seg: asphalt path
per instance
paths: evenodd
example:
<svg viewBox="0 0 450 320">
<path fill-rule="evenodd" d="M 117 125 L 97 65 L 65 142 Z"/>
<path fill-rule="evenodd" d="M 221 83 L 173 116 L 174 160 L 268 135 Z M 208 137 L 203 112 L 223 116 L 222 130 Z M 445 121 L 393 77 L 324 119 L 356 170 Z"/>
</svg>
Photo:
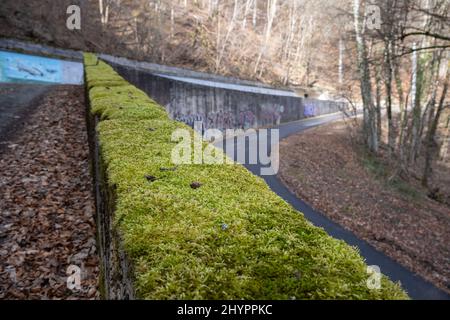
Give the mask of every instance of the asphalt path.
<svg viewBox="0 0 450 320">
<path fill-rule="evenodd" d="M 322 213 L 315 210 L 309 205 L 290 192 L 287 188 L 276 175 L 261 175 L 261 169 L 267 167 L 259 163 L 255 164 L 248 164 L 244 162 L 244 166 L 256 175 L 264 179 L 270 188 L 281 197 L 299 211 L 303 213 L 306 218 L 315 225 L 322 228 L 332 237 L 343 240 L 350 245 L 357 247 L 368 265 L 376 265 L 380 267 L 382 273 L 389 277 L 393 281 L 400 282 L 403 288 L 407 291 L 411 298 L 422 300 L 450 300 L 450 295 L 439 289 L 419 276 L 410 271 L 392 259 L 376 249 L 365 241 L 360 239 L 354 234 L 328 218 Z M 278 129 L 280 141 L 289 136 L 320 125 L 343 119 L 343 114 L 333 114 L 315 118 L 305 119 L 280 125 L 273 129 Z M 237 162 L 237 153 L 245 154 L 246 162 L 248 163 L 250 158 L 249 154 L 258 151 L 256 144 L 252 144 L 257 138 L 257 134 L 251 134 L 246 136 L 246 140 L 235 137 L 214 143 L 217 147 L 221 147 L 232 158 Z M 272 136 L 269 128 L 267 135 L 268 139 Z M 273 155 L 276 154 L 276 149 L 273 153 L 270 149 L 269 153 Z"/>
<path fill-rule="evenodd" d="M 16 133 L 20 132 L 20 129 L 24 124 L 25 119 L 36 109 L 34 109 L 38 104 L 38 100 L 44 96 L 49 90 L 50 86 L 46 85 L 28 84 L 10 84 L 0 83 L 0 148 L 9 143 L 8 140 L 12 138 Z"/>
</svg>

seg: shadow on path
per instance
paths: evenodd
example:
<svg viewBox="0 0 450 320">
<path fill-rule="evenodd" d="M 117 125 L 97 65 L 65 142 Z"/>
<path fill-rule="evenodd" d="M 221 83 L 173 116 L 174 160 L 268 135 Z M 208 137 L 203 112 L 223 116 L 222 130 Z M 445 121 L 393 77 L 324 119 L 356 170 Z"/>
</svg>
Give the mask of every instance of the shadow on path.
<svg viewBox="0 0 450 320">
<path fill-rule="evenodd" d="M 8 139 L 11 139 L 14 134 L 20 130 L 24 121 L 36 109 L 34 109 L 39 103 L 35 103 L 46 94 L 51 86 L 47 85 L 27 84 L 10 84 L 0 83 L 0 148 L 6 143 Z"/>
</svg>

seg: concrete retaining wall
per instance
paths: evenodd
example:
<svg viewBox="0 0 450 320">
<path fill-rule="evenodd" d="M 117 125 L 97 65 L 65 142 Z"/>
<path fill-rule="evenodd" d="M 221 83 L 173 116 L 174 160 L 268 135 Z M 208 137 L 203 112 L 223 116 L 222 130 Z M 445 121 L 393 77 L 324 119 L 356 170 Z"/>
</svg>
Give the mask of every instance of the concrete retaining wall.
<svg viewBox="0 0 450 320">
<path fill-rule="evenodd" d="M 270 85 L 254 81 L 240 79 L 232 77 L 196 71 L 189 69 L 170 66 L 157 64 L 149 62 L 134 60 L 122 57 L 118 57 L 106 54 L 98 54 L 99 58 L 105 61 L 109 64 L 119 65 L 128 67 L 132 69 L 137 69 L 148 72 L 157 74 L 161 74 L 193 78 L 202 79 L 219 82 L 253 86 L 271 88 Z"/>
<path fill-rule="evenodd" d="M 92 114 L 90 110 L 90 103 L 87 90 L 86 91 L 86 121 L 87 125 L 90 154 L 90 161 L 91 175 L 93 179 L 94 193 L 96 201 L 96 214 L 95 218 L 97 230 L 97 246 L 100 258 L 101 268 L 100 290 L 102 298 L 107 299 L 111 299 L 126 300 L 135 298 L 131 277 L 131 267 L 128 259 L 122 247 L 122 241 L 120 236 L 113 227 L 112 223 L 116 206 L 117 197 L 115 187 L 108 184 L 108 176 L 106 171 L 106 167 L 100 155 L 100 151 L 98 135 L 96 128 L 99 120 L 98 116 Z"/>
<path fill-rule="evenodd" d="M 150 72 L 121 65 L 112 64 L 115 69 L 128 81 L 132 83 L 145 92 L 160 104 L 164 106 L 173 119 L 183 122 L 191 126 L 197 121 L 202 121 L 204 129 L 214 128 L 222 130 L 226 129 L 271 127 L 284 123 L 340 111 L 344 104 L 335 102 L 300 98 L 290 91 L 244 85 L 235 85 L 227 83 L 203 80 L 185 77 L 175 77 L 161 74 L 157 75 Z"/>
</svg>

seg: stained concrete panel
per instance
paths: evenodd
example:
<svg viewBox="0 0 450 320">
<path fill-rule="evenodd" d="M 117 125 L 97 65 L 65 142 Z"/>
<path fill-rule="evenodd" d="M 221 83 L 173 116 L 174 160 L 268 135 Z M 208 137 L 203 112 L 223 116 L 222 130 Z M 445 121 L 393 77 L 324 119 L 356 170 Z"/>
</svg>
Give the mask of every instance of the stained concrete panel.
<svg viewBox="0 0 450 320">
<path fill-rule="evenodd" d="M 218 81 L 152 73 L 141 69 L 115 64 L 111 64 L 127 80 L 138 87 L 160 104 L 164 106 L 173 119 L 180 121 L 193 127 L 195 121 L 202 121 L 204 129 L 243 129 L 269 127 L 310 117 L 337 112 L 343 108 L 344 104 L 332 101 L 306 99 L 296 96 L 293 92 L 271 88 L 254 87 L 246 85 L 225 83 Z"/>
<path fill-rule="evenodd" d="M 39 83 L 70 84 L 79 85 L 83 83 L 83 67 L 82 63 L 42 57 L 38 56 L 22 54 L 6 51 L 0 51 L 0 82 L 7 83 Z"/>
</svg>

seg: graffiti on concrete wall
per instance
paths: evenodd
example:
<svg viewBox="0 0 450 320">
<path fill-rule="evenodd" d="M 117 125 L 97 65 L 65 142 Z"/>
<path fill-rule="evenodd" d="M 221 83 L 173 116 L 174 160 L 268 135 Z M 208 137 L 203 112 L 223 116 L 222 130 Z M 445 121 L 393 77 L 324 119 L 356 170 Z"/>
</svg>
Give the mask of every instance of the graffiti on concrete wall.
<svg viewBox="0 0 450 320">
<path fill-rule="evenodd" d="M 172 115 L 172 117 L 174 120 L 182 122 L 192 127 L 194 127 L 194 123 L 197 121 L 199 121 L 204 122 L 204 118 L 203 115 L 199 114 L 184 114 L 176 113 Z"/>
<path fill-rule="evenodd" d="M 239 113 L 239 119 L 237 125 L 240 129 L 241 128 L 245 129 L 254 127 L 256 124 L 256 117 L 252 111 L 248 110 L 247 111 L 243 111 Z"/>
<path fill-rule="evenodd" d="M 270 127 L 305 118 L 336 112 L 340 110 L 341 103 L 330 101 L 311 99 L 293 96 L 263 94 L 194 84 L 178 80 L 169 79 L 134 69 L 119 68 L 120 73 L 126 76 L 126 78 L 136 84 L 145 91 L 159 103 L 165 106 L 172 118 L 193 127 L 196 121 L 202 121 L 202 130 L 211 129 L 241 129 Z"/>
<path fill-rule="evenodd" d="M 256 117 L 254 113 L 249 110 L 245 110 L 237 113 L 222 111 L 209 113 L 206 117 L 205 125 L 207 129 L 211 128 L 220 129 L 242 128 L 247 129 L 255 126 L 256 122 Z"/>
<path fill-rule="evenodd" d="M 341 102 L 337 102 L 325 100 L 316 100 L 304 99 L 304 111 L 303 113 L 304 117 L 312 117 L 337 112 L 345 108 L 346 104 Z"/>
<path fill-rule="evenodd" d="M 255 126 L 256 118 L 252 111 L 243 111 L 236 114 L 230 112 L 222 111 L 217 112 L 211 112 L 206 115 L 201 113 L 187 114 L 183 114 L 179 112 L 173 113 L 172 116 L 175 120 L 183 122 L 188 125 L 192 127 L 194 126 L 194 122 L 201 121 L 203 124 L 204 129 L 220 129 L 220 130 L 236 128 L 242 128 L 247 129 Z"/>
<path fill-rule="evenodd" d="M 175 120 L 183 122 L 193 128 L 195 120 L 203 122 L 204 129 L 219 129 L 219 130 L 240 128 L 245 129 L 257 127 L 279 125 L 281 122 L 282 114 L 284 111 L 284 106 L 280 105 L 274 105 L 268 106 L 266 105 L 261 107 L 260 116 L 258 120 L 256 113 L 249 109 L 247 110 L 237 112 L 223 111 L 203 113 L 197 113 L 185 114 L 179 111 L 175 112 L 172 112 L 172 116 Z M 170 110 L 170 105 L 167 105 L 165 109 Z M 251 106 L 253 110 L 256 106 Z"/>
<path fill-rule="evenodd" d="M 316 111 L 315 113 L 316 108 L 315 104 L 312 102 L 306 102 L 304 106 L 304 116 L 307 117 L 312 117 L 316 115 Z"/>
<path fill-rule="evenodd" d="M 222 111 L 218 111 L 220 112 L 211 112 L 207 114 L 204 125 L 206 129 L 214 128 L 217 129 L 224 129 L 233 128 L 234 124 L 236 123 L 236 119 L 235 115 L 230 112 Z"/>
<path fill-rule="evenodd" d="M 261 114 L 260 118 L 261 120 L 259 126 L 264 126 L 279 125 L 281 122 L 282 114 L 284 111 L 284 106 L 280 105 L 272 105 L 270 106 L 264 106 L 263 111 L 262 109 Z"/>
</svg>

